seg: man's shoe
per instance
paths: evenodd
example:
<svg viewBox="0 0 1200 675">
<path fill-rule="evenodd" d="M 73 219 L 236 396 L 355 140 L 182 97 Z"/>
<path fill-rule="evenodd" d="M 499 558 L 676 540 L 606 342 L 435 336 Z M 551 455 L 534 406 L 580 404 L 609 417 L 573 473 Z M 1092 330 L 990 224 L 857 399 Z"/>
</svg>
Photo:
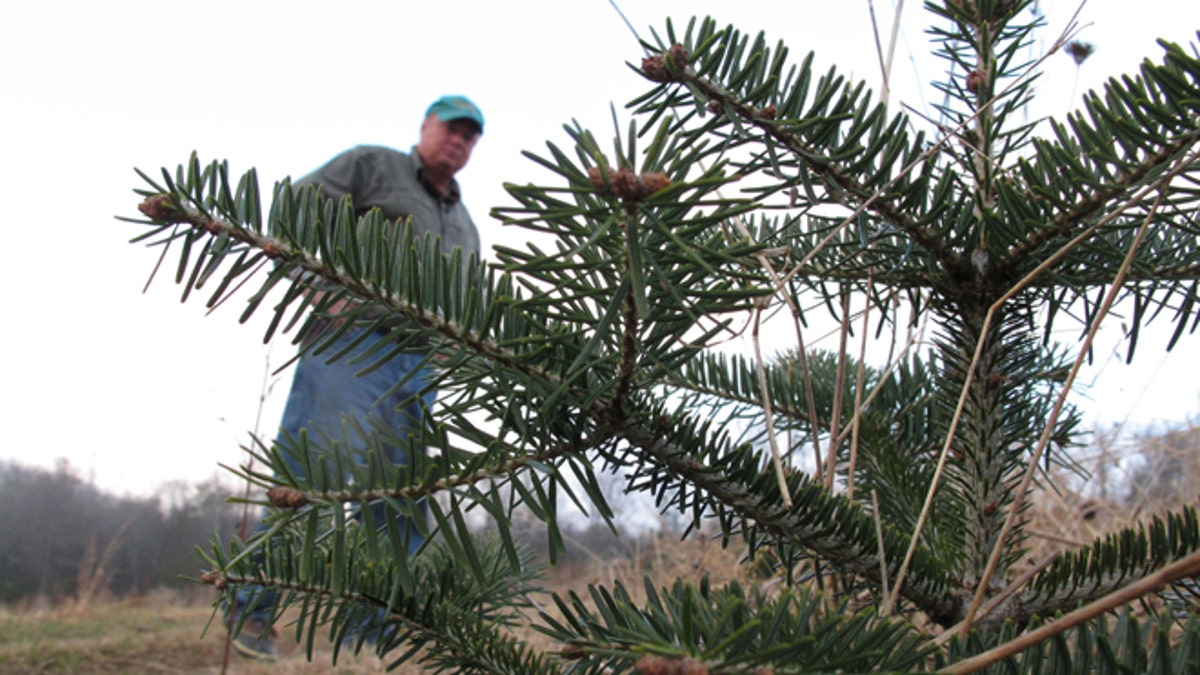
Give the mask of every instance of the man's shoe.
<svg viewBox="0 0 1200 675">
<path fill-rule="evenodd" d="M 260 660 L 273 661 L 278 658 L 278 650 L 275 641 L 276 632 L 274 627 L 269 627 L 267 619 L 255 616 L 248 616 L 232 638 L 232 646 L 243 657 Z M 237 614 L 231 614 L 227 621 L 227 627 L 232 634 L 237 628 Z"/>
</svg>

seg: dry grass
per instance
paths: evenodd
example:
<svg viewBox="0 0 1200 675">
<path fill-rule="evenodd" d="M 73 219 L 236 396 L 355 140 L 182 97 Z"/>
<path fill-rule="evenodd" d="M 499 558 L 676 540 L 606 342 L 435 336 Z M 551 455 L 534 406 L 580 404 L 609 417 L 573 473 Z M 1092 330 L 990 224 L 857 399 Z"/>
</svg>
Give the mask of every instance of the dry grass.
<svg viewBox="0 0 1200 675">
<path fill-rule="evenodd" d="M 338 665 L 332 666 L 333 645 L 317 643 L 311 663 L 289 627 L 281 625 L 280 660 L 270 664 L 246 660 L 235 653 L 226 654 L 226 631 L 212 618 L 211 595 L 160 592 L 136 599 L 63 603 L 55 607 L 31 606 L 19 609 L 0 608 L 0 673 L 15 674 L 77 673 L 87 675 L 107 675 L 119 673 L 192 673 L 244 675 L 342 673 L 394 673 L 406 675 L 424 672 L 411 664 L 387 672 L 386 663 L 373 655 L 340 654 Z M 562 588 L 589 583 L 609 585 L 619 580 L 637 597 L 643 593 L 642 575 L 664 580 L 679 577 L 695 580 L 706 574 L 718 582 L 730 579 L 737 571 L 736 555 L 709 541 L 678 542 L 668 538 L 653 540 L 631 558 L 596 562 L 557 569 L 548 586 Z M 541 648 L 556 649 L 539 635 L 526 635 Z"/>
<path fill-rule="evenodd" d="M 1038 490 L 1027 513 L 1030 557 L 1035 560 L 1041 560 L 1063 551 L 1081 547 L 1108 533 L 1147 522 L 1155 516 L 1187 506 L 1200 506 L 1200 427 L 1190 424 L 1156 435 L 1145 435 L 1118 439 L 1115 432 L 1096 434 L 1096 446 L 1089 456 L 1075 458 L 1091 478 L 1081 482 L 1058 469 L 1050 481 L 1056 485 L 1074 487 L 1055 490 Z"/>
<path fill-rule="evenodd" d="M 312 662 L 308 661 L 301 646 L 286 638 L 280 640 L 281 659 L 272 664 L 249 661 L 231 652 L 226 663 L 226 632 L 216 623 L 208 625 L 213 612 L 207 603 L 184 599 L 179 594 L 157 593 L 141 599 L 91 603 L 85 611 L 77 611 L 73 605 L 50 609 L 0 610 L 0 672 L 7 674 L 77 673 L 87 675 L 126 673 L 226 673 L 237 675 L 344 673 L 387 673 L 383 662 L 373 656 L 340 655 L 337 667 L 331 666 L 332 645 L 317 644 Z M 421 671 L 401 668 L 390 672 L 403 674 Z"/>
</svg>

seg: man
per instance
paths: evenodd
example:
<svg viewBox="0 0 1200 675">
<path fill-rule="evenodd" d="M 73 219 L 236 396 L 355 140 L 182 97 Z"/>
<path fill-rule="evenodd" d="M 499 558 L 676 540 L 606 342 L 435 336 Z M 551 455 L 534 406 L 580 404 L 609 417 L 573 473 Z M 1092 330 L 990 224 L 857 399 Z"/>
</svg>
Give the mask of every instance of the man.
<svg viewBox="0 0 1200 675">
<path fill-rule="evenodd" d="M 411 216 L 414 233 L 439 235 L 444 253 L 460 247 L 465 257 L 480 250 L 479 234 L 463 203 L 455 175 L 466 165 L 483 130 L 483 117 L 478 107 L 464 96 L 444 96 L 429 107 L 421 127 L 419 141 L 410 154 L 379 146 L 360 146 L 339 155 L 295 184 L 322 185 L 326 197 L 337 200 L 348 194 L 360 215 L 378 206 L 388 220 L 401 221 Z M 432 391 L 417 398 L 429 379 L 423 369 L 424 355 L 405 352 L 364 376 L 355 375 L 365 364 L 352 362 L 354 355 L 389 337 L 382 331 L 373 332 L 348 357 L 330 365 L 326 359 L 362 337 L 360 328 L 351 328 L 325 353 L 315 356 L 302 352 L 282 419 L 279 439 L 298 438 L 301 429 L 306 429 L 310 438 L 335 439 L 361 449 L 364 443 L 356 430 L 371 430 L 369 416 L 401 439 L 422 420 L 434 396 Z M 239 653 L 252 658 L 273 659 L 278 655 L 272 630 L 266 627 L 276 598 L 270 593 L 262 595 L 252 608 L 249 588 L 238 593 L 238 607 L 226 617 L 230 628 L 242 624 L 234 645 Z M 422 545 L 422 536 L 403 518 L 400 530 L 408 536 L 410 553 Z M 407 462 L 402 451 L 388 445 L 387 460 L 399 464 Z M 291 470 L 304 474 L 299 462 L 292 462 Z M 393 391 L 399 381 L 406 384 Z"/>
</svg>

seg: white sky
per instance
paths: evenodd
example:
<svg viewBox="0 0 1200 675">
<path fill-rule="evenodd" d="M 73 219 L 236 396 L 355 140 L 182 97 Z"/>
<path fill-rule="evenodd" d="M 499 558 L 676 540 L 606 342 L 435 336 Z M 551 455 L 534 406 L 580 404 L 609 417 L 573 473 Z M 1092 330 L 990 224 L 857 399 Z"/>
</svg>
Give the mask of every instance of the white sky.
<svg viewBox="0 0 1200 675">
<path fill-rule="evenodd" d="M 630 31 L 607 0 L 497 0 L 340 2 L 220 0 L 204 3 L 121 0 L 14 0 L 0 10 L 0 86 L 4 123 L 0 130 L 0 179 L 8 200 L 6 261 L 0 268 L 0 285 L 8 291 L 4 336 L 2 459 L 49 467 L 62 457 L 105 489 L 144 495 L 168 480 L 200 481 L 241 460 L 239 445 L 256 426 L 268 437 L 279 420 L 290 374 L 264 382 L 264 375 L 294 355 L 286 339 L 262 346 L 263 320 L 237 325 L 235 304 L 206 319 L 202 302 L 178 303 L 180 289 L 163 274 L 144 296 L 141 291 L 157 253 L 127 243 L 141 228 L 114 220 L 115 215 L 137 216 L 134 166 L 153 174 L 186 160 L 195 149 L 203 160 L 227 159 L 235 175 L 256 166 L 264 189 L 286 175 L 300 176 L 355 143 L 376 143 L 406 149 L 414 142 L 425 106 L 442 93 L 466 93 L 484 109 L 488 129 L 460 180 L 486 248 L 521 235 L 488 219 L 490 207 L 510 203 L 500 183 L 546 180 L 546 174 L 518 153 L 543 150 L 545 140 L 566 144 L 561 126 L 576 118 L 604 139 L 611 137 L 610 102 L 620 107 L 647 86 L 624 65 L 642 56 Z M 794 61 L 814 49 L 820 71 L 834 64 L 878 87 L 879 75 L 866 2 L 622 0 L 621 5 L 636 30 L 663 29 L 665 17 L 706 16 L 788 43 Z M 1051 56 L 1037 113 L 1062 115 L 1076 95 L 1161 54 L 1154 38 L 1193 43 L 1200 24 L 1200 4 L 1193 0 L 1091 1 L 1080 17 L 1098 51 L 1079 71 L 1066 54 Z M 1088 407 L 1096 424 L 1183 419 L 1197 409 L 1192 335 L 1167 359 L 1160 342 L 1146 341 L 1133 368 L 1098 353 L 1105 383 Z M 909 1 L 896 61 L 895 99 L 926 108 L 913 83 L 940 77 L 940 67 L 926 57 L 920 3 Z M 1041 2 L 1050 23 L 1046 43 L 1065 27 L 1076 2 Z M 894 3 L 878 0 L 876 11 L 887 37 Z"/>
</svg>

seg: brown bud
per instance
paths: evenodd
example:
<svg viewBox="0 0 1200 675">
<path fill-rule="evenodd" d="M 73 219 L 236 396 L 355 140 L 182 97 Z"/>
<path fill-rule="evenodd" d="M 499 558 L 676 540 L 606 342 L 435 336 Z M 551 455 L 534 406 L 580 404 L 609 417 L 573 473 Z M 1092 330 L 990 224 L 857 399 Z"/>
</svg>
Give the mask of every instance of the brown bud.
<svg viewBox="0 0 1200 675">
<path fill-rule="evenodd" d="M 669 186 L 672 183 L 665 173 L 652 173 L 644 174 L 641 178 L 642 187 L 646 195 L 652 194 Z"/>
<path fill-rule="evenodd" d="M 1018 0 L 1001 0 L 998 2 L 994 3 L 992 16 L 990 18 L 991 21 L 997 22 L 1008 17 L 1016 8 L 1018 4 Z"/>
<path fill-rule="evenodd" d="M 706 104 L 706 109 L 711 113 L 716 114 L 721 112 L 723 108 L 721 102 L 715 99 L 710 99 Z"/>
<path fill-rule="evenodd" d="M 678 72 L 690 64 L 690 56 L 686 48 L 680 44 L 676 44 L 662 54 L 646 57 L 642 61 L 642 72 L 648 79 L 658 82 L 670 82 L 678 79 L 672 72 Z"/>
<path fill-rule="evenodd" d="M 275 259 L 281 254 L 281 248 L 278 242 L 272 239 L 265 239 L 261 245 L 261 249 L 268 258 Z"/>
<path fill-rule="evenodd" d="M 159 194 L 146 197 L 141 204 L 138 205 L 138 209 L 150 219 L 165 222 L 183 222 L 183 214 L 175 208 L 171 201 L 170 196 L 165 194 Z"/>
<path fill-rule="evenodd" d="M 645 77 L 653 81 L 660 82 L 670 82 L 672 78 L 665 62 L 662 56 L 651 56 L 643 59 L 642 64 L 642 70 Z"/>
<path fill-rule="evenodd" d="M 206 572 L 201 575 L 200 579 L 202 583 L 208 584 L 214 586 L 216 589 L 221 590 L 227 587 L 227 579 L 219 573 L 215 572 Z"/>
<path fill-rule="evenodd" d="M 986 78 L 985 74 L 980 70 L 977 69 L 972 71 L 967 75 L 965 85 L 967 90 L 973 93 L 978 93 Z"/>
<path fill-rule="evenodd" d="M 277 486 L 267 490 L 267 495 L 268 499 L 272 505 L 278 508 L 299 508 L 308 504 L 307 496 L 301 491 L 287 486 Z"/>
<path fill-rule="evenodd" d="M 1085 60 L 1089 58 L 1095 50 L 1095 44 L 1075 40 L 1068 43 L 1065 48 L 1066 53 L 1072 57 L 1077 66 L 1082 64 Z"/>
<path fill-rule="evenodd" d="M 614 171 L 608 168 L 602 170 L 596 167 L 590 167 L 587 172 L 589 180 L 595 188 L 603 194 L 611 194 L 626 202 L 632 202 L 665 188 L 672 183 L 665 173 L 650 173 L 639 175 L 629 168 L 621 168 Z M 608 181 L 606 186 L 604 178 Z"/>
<path fill-rule="evenodd" d="M 668 50 L 667 55 L 670 57 L 671 63 L 675 68 L 680 70 L 690 65 L 690 55 L 685 47 L 680 44 L 675 44 Z"/>
<path fill-rule="evenodd" d="M 777 114 L 777 110 L 776 105 L 770 104 L 760 110 L 759 113 L 760 117 L 767 119 L 775 119 Z"/>
<path fill-rule="evenodd" d="M 587 171 L 589 180 L 596 189 L 604 189 L 604 181 L 602 171 L 597 167 L 589 167 Z"/>
<path fill-rule="evenodd" d="M 631 169 L 623 167 L 610 176 L 610 180 L 614 196 L 627 201 L 640 199 L 641 195 L 641 184 L 638 176 Z"/>
</svg>

